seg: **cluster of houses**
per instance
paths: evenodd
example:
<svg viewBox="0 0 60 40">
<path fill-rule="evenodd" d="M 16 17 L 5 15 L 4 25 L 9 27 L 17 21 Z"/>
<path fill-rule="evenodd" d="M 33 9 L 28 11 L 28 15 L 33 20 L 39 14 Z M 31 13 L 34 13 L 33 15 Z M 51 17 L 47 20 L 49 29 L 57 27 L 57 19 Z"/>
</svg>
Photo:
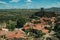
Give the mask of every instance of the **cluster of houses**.
<svg viewBox="0 0 60 40">
<path fill-rule="evenodd" d="M 55 17 L 50 18 L 46 18 L 42 17 L 43 18 L 39 18 L 39 20 L 32 19 L 31 22 L 28 22 L 23 26 L 24 27 L 19 29 L 15 28 L 14 31 L 9 31 L 7 28 L 3 27 L 0 31 L 0 37 L 7 39 L 5 40 L 9 39 L 18 38 L 16 39 L 21 38 L 26 38 L 28 36 L 26 34 L 22 29 L 26 30 L 30 28 L 36 30 L 40 30 L 44 33 L 46 34 L 49 33 L 49 30 L 46 28 L 51 27 L 52 27 L 53 30 L 54 27 Z"/>
<path fill-rule="evenodd" d="M 10 40 L 15 38 L 19 39 L 20 38 L 26 38 L 26 36 L 25 32 L 20 29 L 16 29 L 13 31 L 8 31 L 8 29 L 4 28 L 3 27 L 1 31 L 0 29 L 0 38 L 7 39 L 5 40 Z"/>
<path fill-rule="evenodd" d="M 55 24 L 55 20 L 56 21 L 54 16 L 52 17 L 48 18 L 50 17 L 38 17 L 38 20 L 33 19 L 29 22 L 28 22 L 21 28 L 20 29 L 16 28 L 15 27 L 14 31 L 10 31 L 5 27 L 4 26 L 1 30 L 0 28 L 0 38 L 4 38 L 3 39 L 4 40 L 9 40 L 13 39 L 16 40 L 14 39 L 20 40 L 18 39 L 22 38 L 26 39 L 27 37 L 26 33 L 21 29 L 27 30 L 28 29 L 40 30 L 44 33 L 47 34 L 51 33 L 52 34 L 55 32 L 50 31 L 48 28 L 54 29 Z M 58 22 L 56 23 L 60 23 L 60 21 Z M 1 39 L 1 40 L 2 40 L 2 39 Z"/>
</svg>

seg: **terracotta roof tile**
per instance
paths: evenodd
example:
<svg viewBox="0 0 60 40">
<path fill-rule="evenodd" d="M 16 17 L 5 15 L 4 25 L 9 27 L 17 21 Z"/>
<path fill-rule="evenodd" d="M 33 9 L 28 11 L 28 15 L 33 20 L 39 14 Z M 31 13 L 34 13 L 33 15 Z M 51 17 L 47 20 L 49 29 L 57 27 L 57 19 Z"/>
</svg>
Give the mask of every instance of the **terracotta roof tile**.
<svg viewBox="0 0 60 40">
<path fill-rule="evenodd" d="M 3 35 L 4 35 L 8 32 L 6 31 L 4 31 L 0 30 L 0 36 Z"/>
<path fill-rule="evenodd" d="M 46 29 L 43 29 L 42 32 L 44 33 L 48 33 L 50 31 Z"/>
<path fill-rule="evenodd" d="M 7 39 L 12 38 L 18 38 L 22 37 L 22 39 L 25 35 L 26 37 L 26 34 L 18 30 L 19 31 L 14 31 L 6 34 L 6 37 Z"/>
</svg>

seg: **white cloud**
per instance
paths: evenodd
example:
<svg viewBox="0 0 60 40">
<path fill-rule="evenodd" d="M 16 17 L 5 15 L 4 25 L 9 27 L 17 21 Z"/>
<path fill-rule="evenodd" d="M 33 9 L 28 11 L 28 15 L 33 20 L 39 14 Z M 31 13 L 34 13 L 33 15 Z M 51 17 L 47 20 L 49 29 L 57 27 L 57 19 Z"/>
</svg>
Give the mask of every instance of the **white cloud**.
<svg viewBox="0 0 60 40">
<path fill-rule="evenodd" d="M 12 0 L 9 2 L 19 2 L 21 0 Z"/>
<path fill-rule="evenodd" d="M 50 6 L 55 7 L 60 7 L 60 2 L 55 2 L 57 3 L 54 3 Z"/>
<path fill-rule="evenodd" d="M 27 2 L 32 2 L 32 0 L 27 0 Z"/>
<path fill-rule="evenodd" d="M 55 2 L 57 3 L 53 3 L 50 5 L 45 6 L 49 8 L 52 7 L 60 7 L 60 2 Z"/>
<path fill-rule="evenodd" d="M 0 1 L 0 4 L 8 4 L 6 2 Z"/>
<path fill-rule="evenodd" d="M 57 2 L 56 5 L 60 6 L 60 2 Z"/>
</svg>

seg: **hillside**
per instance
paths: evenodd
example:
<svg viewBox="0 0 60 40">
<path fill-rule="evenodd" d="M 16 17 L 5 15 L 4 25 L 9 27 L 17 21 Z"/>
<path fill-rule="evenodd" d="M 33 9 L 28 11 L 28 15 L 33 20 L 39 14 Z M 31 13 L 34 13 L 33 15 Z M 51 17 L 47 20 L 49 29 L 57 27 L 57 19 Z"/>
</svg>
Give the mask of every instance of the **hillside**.
<svg viewBox="0 0 60 40">
<path fill-rule="evenodd" d="M 16 18 L 21 17 L 27 18 L 33 14 L 40 11 L 40 9 L 0 9 L 0 19 L 3 19 L 1 20 L 9 18 L 10 19 L 11 18 L 12 19 Z M 56 7 L 51 7 L 53 8 L 48 8 L 44 10 L 47 11 L 53 11 L 57 14 L 60 15 L 60 8 Z"/>
<path fill-rule="evenodd" d="M 60 14 L 60 8 L 56 7 L 52 7 L 52 8 L 45 9 L 48 11 L 53 11 L 57 13 L 55 14 Z"/>
</svg>

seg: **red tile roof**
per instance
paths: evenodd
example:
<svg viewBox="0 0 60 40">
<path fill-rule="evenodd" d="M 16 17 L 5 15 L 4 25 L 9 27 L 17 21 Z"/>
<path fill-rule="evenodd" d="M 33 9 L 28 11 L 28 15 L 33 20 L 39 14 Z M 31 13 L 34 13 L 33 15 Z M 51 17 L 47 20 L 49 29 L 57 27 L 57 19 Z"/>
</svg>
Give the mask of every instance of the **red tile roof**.
<svg viewBox="0 0 60 40">
<path fill-rule="evenodd" d="M 34 29 L 38 30 L 42 30 L 44 27 L 44 25 L 39 24 L 35 24 L 33 28 Z"/>
<path fill-rule="evenodd" d="M 43 29 L 42 32 L 44 33 L 48 33 L 50 31 L 46 29 Z"/>
<path fill-rule="evenodd" d="M 12 38 L 23 38 L 27 35 L 26 34 L 18 30 L 19 31 L 15 31 L 7 33 L 6 36 L 7 39 Z"/>
<path fill-rule="evenodd" d="M 6 31 L 4 31 L 0 30 L 0 36 L 4 35 L 8 32 Z"/>
</svg>

